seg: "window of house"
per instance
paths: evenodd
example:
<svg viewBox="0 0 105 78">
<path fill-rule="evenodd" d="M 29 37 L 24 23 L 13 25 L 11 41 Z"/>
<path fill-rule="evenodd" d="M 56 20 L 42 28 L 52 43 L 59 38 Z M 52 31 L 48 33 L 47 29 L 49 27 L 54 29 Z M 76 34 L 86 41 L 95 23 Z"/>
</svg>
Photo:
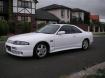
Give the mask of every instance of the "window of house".
<svg viewBox="0 0 105 78">
<path fill-rule="evenodd" d="M 69 18 L 70 13 L 68 9 L 67 12 L 67 17 Z"/>
<path fill-rule="evenodd" d="M 31 17 L 27 16 L 18 16 L 18 21 L 30 22 L 31 22 Z"/>
<path fill-rule="evenodd" d="M 61 17 L 64 18 L 65 16 L 65 10 L 63 9 L 61 9 Z"/>
<path fill-rule="evenodd" d="M 18 0 L 18 5 L 17 3 L 18 7 L 27 8 L 32 8 L 32 2 L 30 1 L 26 1 Z"/>
<path fill-rule="evenodd" d="M 0 12 L 3 12 L 3 1 L 0 1 Z"/>
</svg>

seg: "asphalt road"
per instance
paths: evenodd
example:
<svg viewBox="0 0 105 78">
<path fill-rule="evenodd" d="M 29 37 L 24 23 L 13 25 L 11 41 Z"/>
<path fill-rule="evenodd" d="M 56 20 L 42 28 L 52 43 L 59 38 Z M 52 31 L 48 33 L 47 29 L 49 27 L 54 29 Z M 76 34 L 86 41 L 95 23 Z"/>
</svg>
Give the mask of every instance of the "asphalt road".
<svg viewBox="0 0 105 78">
<path fill-rule="evenodd" d="M 72 73 L 77 72 L 81 70 L 85 67 L 89 67 L 94 65 L 105 61 L 105 37 L 97 37 L 99 38 L 94 38 L 94 42 L 92 46 L 87 51 L 83 51 L 79 49 L 80 50 L 70 50 L 57 53 L 52 54 L 49 56 L 43 59 L 37 60 L 39 59 L 31 58 L 22 58 L 16 57 L 9 55 L 6 53 L 5 52 L 4 48 L 4 44 L 0 44 L 0 78 L 60 78 L 61 76 L 68 75 Z"/>
</svg>

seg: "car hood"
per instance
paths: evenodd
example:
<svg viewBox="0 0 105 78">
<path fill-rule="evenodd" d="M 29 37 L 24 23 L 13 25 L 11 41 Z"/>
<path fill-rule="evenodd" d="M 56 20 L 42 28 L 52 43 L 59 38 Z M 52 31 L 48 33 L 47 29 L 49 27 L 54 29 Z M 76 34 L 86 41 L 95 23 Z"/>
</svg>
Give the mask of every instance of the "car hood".
<svg viewBox="0 0 105 78">
<path fill-rule="evenodd" d="M 38 33 L 33 32 L 35 33 L 30 33 L 17 35 L 10 37 L 9 40 L 17 41 L 15 40 L 20 41 L 28 41 L 38 39 L 36 40 L 40 40 L 43 39 L 41 40 L 45 39 L 45 38 L 50 36 L 51 34 Z"/>
</svg>

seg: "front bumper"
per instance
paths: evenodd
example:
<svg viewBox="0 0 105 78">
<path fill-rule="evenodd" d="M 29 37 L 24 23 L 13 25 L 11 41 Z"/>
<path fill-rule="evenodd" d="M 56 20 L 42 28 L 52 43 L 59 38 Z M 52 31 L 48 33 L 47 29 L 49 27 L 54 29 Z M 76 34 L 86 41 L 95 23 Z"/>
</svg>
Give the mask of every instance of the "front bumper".
<svg viewBox="0 0 105 78">
<path fill-rule="evenodd" d="M 29 57 L 33 56 L 33 47 L 29 45 L 16 45 L 9 43 L 7 43 L 5 44 L 6 52 L 12 55 L 23 57 Z"/>
</svg>

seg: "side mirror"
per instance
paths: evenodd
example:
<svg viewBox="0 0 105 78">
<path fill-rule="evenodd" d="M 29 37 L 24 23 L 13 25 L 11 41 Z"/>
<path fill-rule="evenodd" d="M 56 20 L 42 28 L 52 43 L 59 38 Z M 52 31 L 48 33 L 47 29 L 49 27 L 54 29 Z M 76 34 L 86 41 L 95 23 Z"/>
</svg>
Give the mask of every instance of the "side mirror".
<svg viewBox="0 0 105 78">
<path fill-rule="evenodd" d="M 61 35 L 65 34 L 65 31 L 60 31 L 56 34 Z"/>
</svg>

